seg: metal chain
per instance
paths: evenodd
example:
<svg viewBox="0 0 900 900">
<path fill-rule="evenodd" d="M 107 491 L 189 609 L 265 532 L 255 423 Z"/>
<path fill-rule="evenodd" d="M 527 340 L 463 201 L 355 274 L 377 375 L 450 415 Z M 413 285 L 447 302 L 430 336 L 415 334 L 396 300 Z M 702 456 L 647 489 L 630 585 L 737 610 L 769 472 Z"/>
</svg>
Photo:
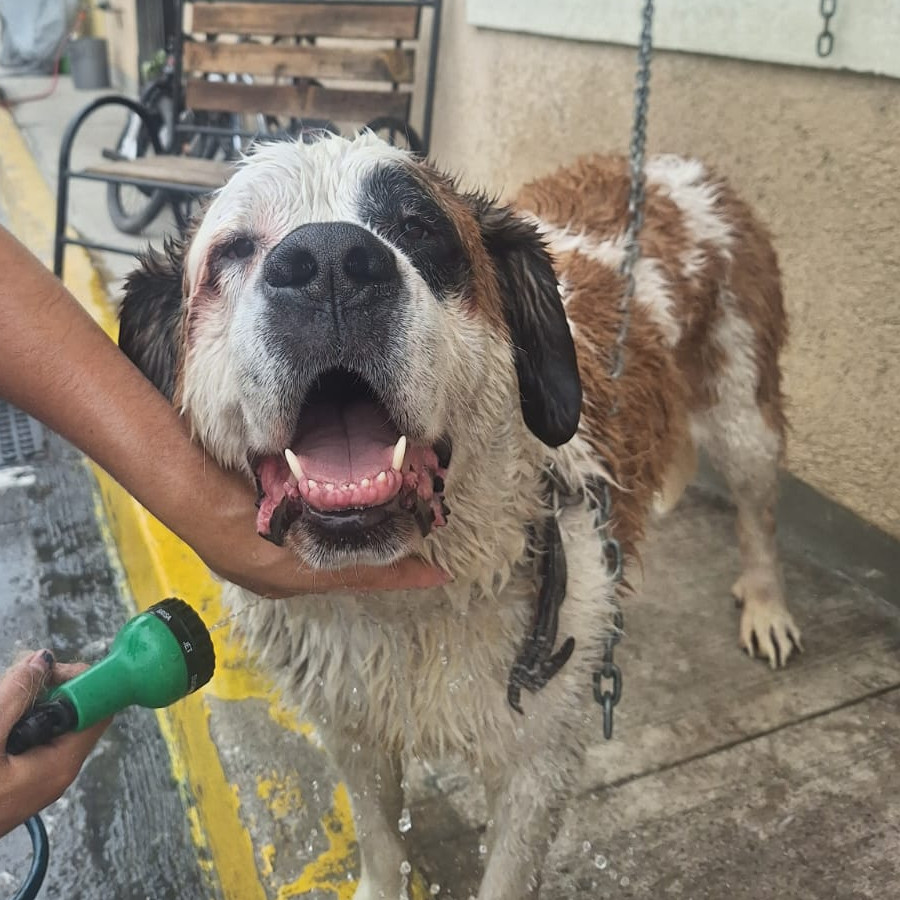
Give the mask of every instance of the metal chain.
<svg viewBox="0 0 900 900">
<path fill-rule="evenodd" d="M 614 663 L 614 649 L 621 639 L 624 625 L 623 614 L 614 594 L 612 599 L 615 606 L 613 618 L 613 628 L 605 641 L 601 668 L 593 673 L 593 693 L 595 701 L 602 706 L 604 738 L 608 740 L 613 736 L 613 710 L 622 697 L 622 670 Z M 609 483 L 600 478 L 590 481 L 587 486 L 588 498 L 595 511 L 595 526 L 602 539 L 602 549 L 608 573 L 617 591 L 623 577 L 623 558 L 620 543 L 608 533 L 612 509 L 611 492 Z M 611 688 L 604 688 L 604 682 L 610 682 Z"/>
<path fill-rule="evenodd" d="M 822 58 L 829 56 L 832 52 L 834 44 L 834 36 L 830 29 L 830 25 L 831 19 L 835 16 L 837 7 L 837 0 L 820 0 L 820 14 L 823 19 L 823 31 L 818 35 L 816 46 L 817 55 Z"/>
<path fill-rule="evenodd" d="M 638 68 L 636 79 L 634 117 L 629 156 L 630 188 L 628 207 L 628 223 L 625 234 L 625 254 L 620 271 L 625 280 L 625 286 L 619 303 L 620 323 L 615 342 L 610 371 L 611 377 L 615 380 L 620 379 L 625 363 L 625 346 L 631 318 L 631 305 L 635 290 L 634 271 L 640 255 L 639 236 L 644 221 L 644 166 L 652 42 L 651 38 L 653 11 L 653 0 L 645 0 L 642 16 L 642 28 L 638 53 Z"/>
<path fill-rule="evenodd" d="M 611 361 L 610 376 L 615 383 L 625 370 L 625 349 L 631 318 L 631 310 L 635 289 L 635 269 L 640 256 L 639 236 L 644 222 L 645 190 L 644 168 L 652 41 L 653 0 L 645 0 L 642 16 L 642 28 L 638 52 L 638 68 L 636 78 L 634 118 L 629 157 L 630 187 L 628 206 L 628 223 L 625 234 L 625 253 L 620 271 L 625 282 L 618 308 L 620 319 Z M 615 594 L 623 575 L 623 561 L 621 547 L 608 531 L 612 507 L 609 483 L 600 480 L 591 490 L 596 512 L 595 523 L 603 542 L 603 552 L 609 574 L 615 585 L 613 627 L 605 642 L 601 668 L 593 674 L 593 697 L 602 706 L 604 738 L 612 738 L 614 709 L 622 697 L 622 672 L 614 661 L 614 651 L 623 633 L 623 614 Z M 617 398 L 610 413 L 615 414 L 618 410 Z"/>
</svg>

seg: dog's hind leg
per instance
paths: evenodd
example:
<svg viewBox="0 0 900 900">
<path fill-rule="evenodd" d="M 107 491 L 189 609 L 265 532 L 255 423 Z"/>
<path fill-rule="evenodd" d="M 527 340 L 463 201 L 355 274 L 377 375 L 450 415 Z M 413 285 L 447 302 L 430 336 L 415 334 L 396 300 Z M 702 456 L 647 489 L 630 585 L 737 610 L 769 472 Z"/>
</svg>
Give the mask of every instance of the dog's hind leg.
<svg viewBox="0 0 900 900">
<path fill-rule="evenodd" d="M 674 509 L 688 485 L 696 474 L 697 466 L 697 454 L 694 442 L 690 435 L 685 433 L 684 438 L 679 444 L 671 462 L 665 474 L 662 486 L 658 493 L 654 496 L 654 510 L 657 515 L 666 515 Z"/>
<path fill-rule="evenodd" d="M 713 335 L 724 353 L 724 361 L 715 378 L 715 403 L 692 417 L 692 430 L 699 444 L 706 450 L 712 463 L 726 479 L 737 506 L 737 527 L 743 570 L 731 591 L 743 606 L 740 627 L 740 645 L 751 655 L 766 658 L 774 669 L 786 663 L 794 649 L 801 650 L 799 630 L 788 611 L 775 537 L 775 512 L 778 466 L 785 449 L 785 426 L 775 350 L 769 358 L 760 358 L 753 328 L 737 307 L 735 297 L 724 292 L 722 315 Z"/>
<path fill-rule="evenodd" d="M 360 744 L 365 738 L 349 732 L 334 733 L 322 728 L 323 740 L 349 790 L 361 863 L 360 879 L 353 900 L 377 900 L 401 898 L 403 885 L 408 877 L 403 871 L 407 853 L 398 825 L 403 805 L 401 762 L 369 742 Z"/>
</svg>

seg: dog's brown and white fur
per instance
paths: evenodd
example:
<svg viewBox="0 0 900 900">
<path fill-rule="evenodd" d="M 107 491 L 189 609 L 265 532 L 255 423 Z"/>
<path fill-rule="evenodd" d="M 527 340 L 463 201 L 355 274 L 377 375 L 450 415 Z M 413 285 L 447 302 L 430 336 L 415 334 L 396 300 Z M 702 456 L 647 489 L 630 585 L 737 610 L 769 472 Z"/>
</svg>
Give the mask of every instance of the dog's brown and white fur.
<svg viewBox="0 0 900 900">
<path fill-rule="evenodd" d="M 399 508 L 352 527 L 338 514 L 298 500 L 284 538 L 309 565 L 386 564 L 413 551 L 445 568 L 453 581 L 431 590 L 317 596 L 252 604 L 239 588 L 227 588 L 229 602 L 242 608 L 246 641 L 283 690 L 315 722 L 351 791 L 363 864 L 356 900 L 400 897 L 406 853 L 399 827 L 403 759 L 462 754 L 485 778 L 491 823 L 480 900 L 520 900 L 539 891 L 541 865 L 594 730 L 592 680 L 610 624 L 614 586 L 602 563 L 593 512 L 585 502 L 556 509 L 570 575 L 558 627 L 559 639 L 575 637 L 575 653 L 542 690 L 522 695 L 523 715 L 506 702 L 509 672 L 533 620 L 541 547 L 528 548 L 529 527 L 546 513 L 542 474 L 551 460 L 574 491 L 595 474 L 612 477 L 614 533 L 632 559 L 652 506 L 672 507 L 692 474 L 696 447 L 703 447 L 735 493 L 743 568 L 733 591 L 743 603 L 739 644 L 779 666 L 800 639 L 785 603 L 774 538 L 775 471 L 785 444 L 778 357 L 786 331 L 776 258 L 765 231 L 727 185 L 694 161 L 659 156 L 648 163 L 646 214 L 624 373 L 614 384 L 607 371 L 617 328 L 629 176 L 622 160 L 588 158 L 524 188 L 514 211 L 467 193 L 427 164 L 365 135 L 350 141 L 334 137 L 312 145 L 276 144 L 257 150 L 207 207 L 186 247 L 149 259 L 130 279 L 122 317 L 122 346 L 188 416 L 198 440 L 224 465 L 252 472 L 266 458 L 271 469 L 304 426 L 305 399 L 334 367 L 359 377 L 421 460 L 412 481 L 430 476 L 451 514 L 445 522 L 432 504 L 433 526 L 425 538 Z M 449 464 L 435 463 L 429 449 L 442 441 L 453 448 Z"/>
</svg>

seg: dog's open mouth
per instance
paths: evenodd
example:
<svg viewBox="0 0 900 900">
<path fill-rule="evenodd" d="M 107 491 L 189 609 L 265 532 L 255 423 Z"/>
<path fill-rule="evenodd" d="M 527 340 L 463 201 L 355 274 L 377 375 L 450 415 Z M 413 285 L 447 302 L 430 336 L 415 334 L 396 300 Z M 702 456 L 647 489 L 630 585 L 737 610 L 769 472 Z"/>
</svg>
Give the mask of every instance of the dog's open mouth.
<svg viewBox="0 0 900 900">
<path fill-rule="evenodd" d="M 343 370 L 333 370 L 323 375 L 304 401 L 291 445 L 281 454 L 258 457 L 252 460 L 259 490 L 257 528 L 261 536 L 281 545 L 290 526 L 302 518 L 321 529 L 338 534 L 358 532 L 378 526 L 393 514 L 403 511 L 414 516 L 424 537 L 432 528 L 445 525 L 448 511 L 443 498 L 445 477 L 450 455 L 449 441 L 442 439 L 430 446 L 416 444 L 402 433 L 367 382 Z"/>
</svg>

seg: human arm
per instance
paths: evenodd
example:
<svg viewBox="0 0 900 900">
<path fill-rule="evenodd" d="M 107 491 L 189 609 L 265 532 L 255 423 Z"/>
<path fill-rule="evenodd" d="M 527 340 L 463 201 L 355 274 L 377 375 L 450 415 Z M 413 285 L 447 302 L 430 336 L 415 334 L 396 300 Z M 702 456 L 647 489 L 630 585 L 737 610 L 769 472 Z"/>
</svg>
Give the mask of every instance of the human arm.
<svg viewBox="0 0 900 900">
<path fill-rule="evenodd" d="M 253 488 L 237 473 L 225 471 L 191 441 L 178 414 L 51 273 L 5 230 L 0 229 L 0 395 L 59 433 L 93 459 L 160 520 L 187 543 L 217 574 L 269 597 L 348 587 L 366 590 L 425 587 L 447 580 L 439 570 L 411 557 L 390 568 L 361 567 L 352 571 L 318 572 L 303 570 L 294 555 L 261 539 L 256 534 Z"/>
</svg>

